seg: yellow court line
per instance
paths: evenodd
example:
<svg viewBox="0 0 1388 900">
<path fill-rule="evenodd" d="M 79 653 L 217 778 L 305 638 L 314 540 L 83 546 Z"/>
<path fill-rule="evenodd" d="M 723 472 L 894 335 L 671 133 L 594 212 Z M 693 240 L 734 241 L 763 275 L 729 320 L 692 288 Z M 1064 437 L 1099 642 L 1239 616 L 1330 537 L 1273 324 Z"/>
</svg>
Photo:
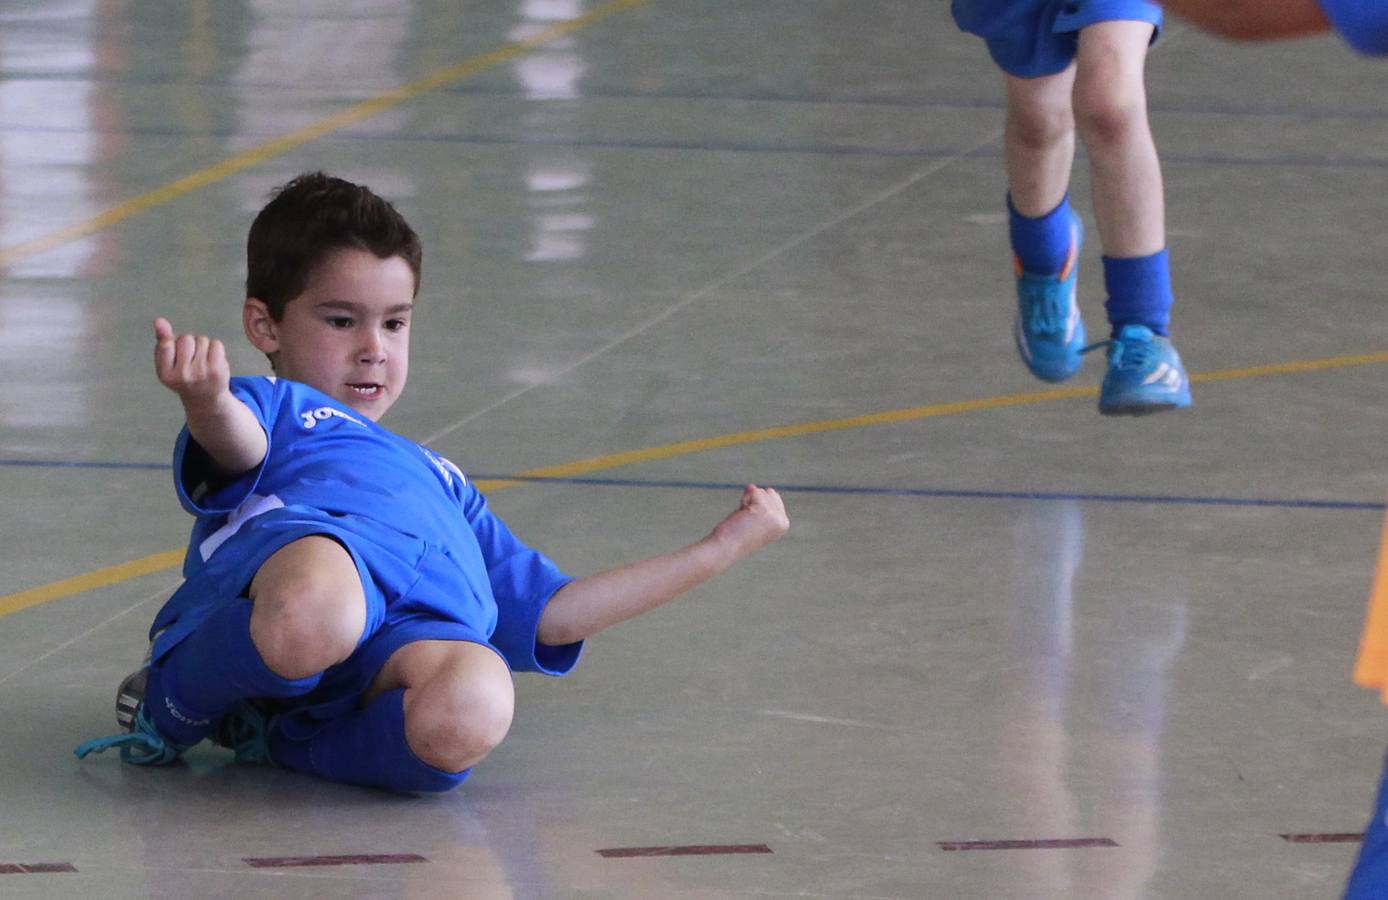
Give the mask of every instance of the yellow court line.
<svg viewBox="0 0 1388 900">
<path fill-rule="evenodd" d="M 531 469 L 518 474 L 528 477 L 571 477 L 643 462 L 667 459 L 699 452 L 778 439 L 794 438 L 815 434 L 1052 401 L 1096 396 L 1095 387 L 1072 387 L 905 408 L 849 417 L 759 429 L 679 442 Z M 171 550 L 6 596 L 0 596 L 0 617 L 25 608 L 180 565 L 184 551 Z M 1388 362 L 1388 352 L 1333 357 L 1208 372 L 1190 377 L 1193 382 L 1212 382 L 1306 372 Z M 489 492 L 526 484 L 519 480 L 496 479 L 476 481 L 478 489 Z"/>
<path fill-rule="evenodd" d="M 1323 358 L 1232 369 L 1219 370 L 1190 376 L 1191 383 L 1202 383 L 1258 377 L 1309 372 L 1327 369 L 1388 362 L 1388 352 L 1374 353 Z"/>
<path fill-rule="evenodd" d="M 5 596 L 0 597 L 0 616 L 5 616 L 23 609 L 97 588 L 113 585 L 127 580 L 162 571 L 181 565 L 185 553 L 181 550 L 170 550 L 151 555 Z"/>
<path fill-rule="evenodd" d="M 527 470 L 518 475 L 536 478 L 555 478 L 574 477 L 606 469 L 669 458 L 732 446 L 855 428 L 883 425 L 934 417 L 1050 401 L 1096 396 L 1097 387 L 1074 387 L 899 409 L 845 418 L 760 429 L 680 442 Z M 1335 368 L 1388 362 L 1388 352 L 1290 362 L 1208 372 L 1191 376 L 1191 381 L 1201 383 L 1306 372 Z M 517 481 L 491 481 L 491 489 L 524 483 Z"/>
<path fill-rule="evenodd" d="M 601 470 L 733 446 L 863 427 L 892 424 L 921 419 L 1057 400 L 1093 396 L 1098 390 L 1092 387 L 1075 387 L 905 408 L 837 419 L 766 428 L 680 442 L 527 470 L 518 474 L 529 477 L 572 477 Z"/>
<path fill-rule="evenodd" d="M 548 26 L 532 35 L 439 71 L 352 106 L 304 128 L 250 148 L 209 167 L 192 173 L 144 194 L 118 204 L 93 217 L 60 230 L 0 251 L 0 268 L 100 231 L 147 210 L 224 179 L 331 133 L 371 118 L 388 109 L 507 61 L 649 0 L 612 0 L 577 18 Z"/>
</svg>

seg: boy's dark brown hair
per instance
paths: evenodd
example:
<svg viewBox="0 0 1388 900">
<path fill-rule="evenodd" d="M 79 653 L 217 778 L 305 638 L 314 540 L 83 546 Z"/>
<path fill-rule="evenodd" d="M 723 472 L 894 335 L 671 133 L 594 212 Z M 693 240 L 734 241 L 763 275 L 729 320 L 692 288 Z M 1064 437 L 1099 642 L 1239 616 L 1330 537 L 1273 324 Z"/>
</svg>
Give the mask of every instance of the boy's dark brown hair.
<svg viewBox="0 0 1388 900">
<path fill-rule="evenodd" d="M 364 187 L 318 171 L 298 176 L 277 190 L 252 223 L 248 236 L 246 296 L 262 300 L 274 321 L 281 321 L 286 304 L 305 290 L 319 265 L 332 253 L 348 247 L 367 251 L 384 260 L 399 255 L 413 271 L 416 293 L 421 280 L 422 250 L 418 236 L 392 205 Z"/>
</svg>

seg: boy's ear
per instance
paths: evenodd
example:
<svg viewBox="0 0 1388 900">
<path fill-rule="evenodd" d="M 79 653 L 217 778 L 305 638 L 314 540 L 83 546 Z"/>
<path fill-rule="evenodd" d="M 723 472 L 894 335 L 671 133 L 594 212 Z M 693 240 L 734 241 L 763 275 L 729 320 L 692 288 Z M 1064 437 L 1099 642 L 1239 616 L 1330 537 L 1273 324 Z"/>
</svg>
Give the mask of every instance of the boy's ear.
<svg viewBox="0 0 1388 900">
<path fill-rule="evenodd" d="M 267 355 L 278 351 L 278 332 L 277 325 L 264 302 L 254 297 L 246 299 L 243 309 L 243 327 L 248 340 L 261 352 Z"/>
</svg>

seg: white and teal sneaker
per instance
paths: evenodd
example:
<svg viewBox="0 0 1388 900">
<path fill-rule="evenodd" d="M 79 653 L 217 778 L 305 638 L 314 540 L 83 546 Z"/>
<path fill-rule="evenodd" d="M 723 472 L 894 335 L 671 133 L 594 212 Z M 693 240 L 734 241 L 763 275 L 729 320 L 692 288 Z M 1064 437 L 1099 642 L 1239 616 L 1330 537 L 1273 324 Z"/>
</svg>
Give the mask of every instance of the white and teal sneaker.
<svg viewBox="0 0 1388 900">
<path fill-rule="evenodd" d="M 1099 399 L 1099 411 L 1105 415 L 1142 415 L 1191 406 L 1189 380 L 1178 353 L 1168 338 L 1154 333 L 1144 325 L 1130 324 L 1122 327 L 1115 338 L 1084 348 L 1084 352 L 1101 347 L 1107 347 L 1108 368 L 1102 383 Z"/>
<path fill-rule="evenodd" d="M 1086 332 L 1076 300 L 1078 260 L 1083 234 L 1082 221 L 1073 214 L 1070 249 L 1061 271 L 1055 275 L 1037 275 L 1023 271 L 1020 260 L 1015 260 L 1018 309 L 1014 327 L 1014 339 L 1022 360 L 1036 377 L 1048 382 L 1061 382 L 1075 374 L 1082 364 L 1081 353 L 1086 341 Z"/>
</svg>

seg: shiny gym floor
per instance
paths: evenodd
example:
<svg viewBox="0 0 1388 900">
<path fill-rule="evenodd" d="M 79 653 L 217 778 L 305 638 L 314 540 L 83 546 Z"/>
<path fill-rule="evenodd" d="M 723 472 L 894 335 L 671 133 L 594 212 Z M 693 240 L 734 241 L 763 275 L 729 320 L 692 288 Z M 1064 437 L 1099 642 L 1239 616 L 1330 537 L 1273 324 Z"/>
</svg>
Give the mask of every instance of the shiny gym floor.
<svg viewBox="0 0 1388 900">
<path fill-rule="evenodd" d="M 0 702 L 0 897 L 905 898 L 1067 900 L 1335 898 L 1352 863 L 1388 741 L 1388 711 L 1349 678 L 1387 497 L 1388 73 L 1330 38 L 1258 47 L 1221 44 L 1172 20 L 1148 64 L 1151 117 L 1163 161 L 1177 302 L 1173 334 L 1194 379 L 1194 409 L 1141 419 L 1103 419 L 1094 408 L 1102 354 L 1063 387 L 1034 382 L 1015 356 L 1001 152 L 1001 81 L 980 42 L 955 30 L 945 0 L 351 0 L 8 0 L 0 4 Z M 190 521 L 176 504 L 167 467 L 181 409 L 151 374 L 151 318 L 227 339 L 239 373 L 267 371 L 240 333 L 245 230 L 273 187 L 317 167 L 368 184 L 399 206 L 426 244 L 410 389 L 385 423 L 438 449 L 472 474 L 516 532 L 580 575 L 697 540 L 734 505 L 745 481 L 781 487 L 794 524 L 787 538 L 666 608 L 594 637 L 569 678 L 520 675 L 513 732 L 457 794 L 409 798 L 232 762 L 210 745 L 159 771 L 71 755 L 79 740 L 112 732 L 114 685 L 140 661 L 151 616 L 174 587 Z M 1091 333 L 1104 332 L 1098 243 L 1091 238 L 1079 277 Z M 1079 161 L 1072 194 L 1091 227 L 1087 168 Z"/>
</svg>

